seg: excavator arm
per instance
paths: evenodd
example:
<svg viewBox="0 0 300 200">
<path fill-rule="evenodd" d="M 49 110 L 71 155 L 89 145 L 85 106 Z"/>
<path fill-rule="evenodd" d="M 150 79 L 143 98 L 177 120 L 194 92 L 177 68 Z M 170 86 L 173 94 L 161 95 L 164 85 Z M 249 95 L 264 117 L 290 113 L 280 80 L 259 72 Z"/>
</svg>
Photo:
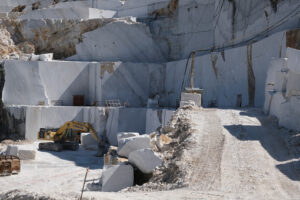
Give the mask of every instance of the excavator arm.
<svg viewBox="0 0 300 200">
<path fill-rule="evenodd" d="M 67 139 L 67 137 L 71 130 L 79 133 L 86 132 L 90 132 L 95 140 L 96 140 L 99 144 L 100 140 L 96 132 L 93 128 L 89 123 L 73 121 L 68 121 L 56 131 L 56 133 L 54 137 L 54 141 L 63 141 Z"/>
<path fill-rule="evenodd" d="M 41 129 L 38 135 L 38 139 L 51 140 L 55 142 L 41 143 L 39 145 L 39 149 L 42 150 L 60 151 L 63 149 L 67 149 L 76 150 L 79 148 L 80 134 L 84 132 L 88 132 L 91 133 L 92 137 L 97 141 L 99 148 L 99 149 L 96 155 L 97 156 L 102 157 L 106 150 L 105 139 L 105 137 L 101 140 L 98 136 L 96 132 L 93 128 L 89 123 L 73 121 L 68 121 L 59 128 L 60 129 L 55 130 L 51 130 Z"/>
</svg>

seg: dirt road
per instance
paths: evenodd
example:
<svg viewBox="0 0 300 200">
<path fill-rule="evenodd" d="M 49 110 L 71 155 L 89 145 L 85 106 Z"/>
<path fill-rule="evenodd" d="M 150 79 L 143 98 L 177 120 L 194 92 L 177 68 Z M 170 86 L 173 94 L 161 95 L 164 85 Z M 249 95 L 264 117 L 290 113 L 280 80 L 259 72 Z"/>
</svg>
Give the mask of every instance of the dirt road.
<svg viewBox="0 0 300 200">
<path fill-rule="evenodd" d="M 196 161 L 190 181 L 191 189 L 199 191 L 214 191 L 227 197 L 257 199 L 300 199 L 300 178 L 297 163 L 299 166 L 299 158 L 291 153 L 290 149 L 284 138 L 287 131 L 283 129 L 278 129 L 275 122 L 270 118 L 265 116 L 258 110 L 253 109 L 249 110 L 239 110 L 205 109 L 204 110 L 191 112 L 189 116 L 191 120 L 194 131 L 193 137 L 197 140 L 195 147 L 190 151 Z"/>
</svg>

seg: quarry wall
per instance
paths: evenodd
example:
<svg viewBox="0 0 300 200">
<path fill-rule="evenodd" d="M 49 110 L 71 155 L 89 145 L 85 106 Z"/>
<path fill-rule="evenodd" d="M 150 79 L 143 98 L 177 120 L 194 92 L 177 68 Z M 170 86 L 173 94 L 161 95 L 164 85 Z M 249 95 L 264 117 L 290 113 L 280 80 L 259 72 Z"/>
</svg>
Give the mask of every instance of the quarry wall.
<svg viewBox="0 0 300 200">
<path fill-rule="evenodd" d="M 298 116 L 300 115 L 300 63 L 299 61 L 300 51 L 292 48 L 287 48 L 287 58 L 283 59 L 274 59 L 271 63 L 269 68 L 265 88 L 266 94 L 264 109 L 266 114 L 278 117 L 279 125 L 291 129 L 300 131 L 300 121 Z"/>
<path fill-rule="evenodd" d="M 6 108 L 2 100 L 2 92 L 0 94 L 0 132 L 1 130 L 0 139 L 1 141 L 8 138 L 13 139 L 24 139 L 25 137 L 25 110 L 22 108 L 18 108 L 14 107 L 14 108 Z M 4 90 L 3 89 L 5 81 L 5 72 L 3 63 L 1 63 L 0 66 L 0 91 Z"/>
<path fill-rule="evenodd" d="M 77 57 L 73 57 L 72 60 L 99 61 L 117 61 L 140 62 L 162 62 L 186 59 L 192 51 L 197 51 L 197 55 L 203 55 L 212 52 L 221 52 L 227 49 L 243 46 L 253 43 L 278 32 L 299 27 L 299 13 L 300 3 L 296 0 L 278 2 L 275 9 L 269 0 L 259 0 L 249 1 L 237 0 L 231 1 L 227 0 L 179 1 L 171 0 L 165 7 L 149 12 L 147 19 L 136 16 L 138 22 L 126 19 L 112 23 L 107 26 L 95 30 L 85 35 L 83 42 L 77 45 Z M 145 6 L 149 8 L 154 5 L 164 2 L 149 2 Z M 106 37 L 105 42 L 97 39 L 102 37 Z M 146 46 L 151 47 L 149 52 L 145 51 Z M 99 55 L 92 52 L 101 52 Z M 118 31 L 122 26 L 122 32 Z M 141 45 L 136 45 L 137 41 Z M 127 16 L 135 16 L 130 14 Z"/>
<path fill-rule="evenodd" d="M 153 109 L 143 108 L 127 108 L 121 107 L 117 108 L 99 107 L 84 107 L 62 106 L 45 107 L 39 106 L 27 106 L 26 108 L 22 108 L 11 110 L 10 113 L 15 114 L 21 110 L 26 114 L 23 118 L 25 124 L 23 134 L 26 135 L 26 139 L 33 140 L 37 140 L 37 134 L 41 128 L 58 128 L 68 121 L 78 121 L 90 123 L 99 135 L 105 134 L 108 140 L 111 145 L 117 146 L 117 134 L 120 132 L 137 132 L 141 134 L 148 134 L 154 132 L 160 127 L 164 127 L 171 118 L 175 110 L 154 108 Z"/>
<path fill-rule="evenodd" d="M 187 60 L 192 51 L 196 52 L 195 61 L 194 86 L 203 89 L 203 107 L 236 107 L 251 106 L 262 107 L 269 97 L 264 91 L 268 67 L 271 59 L 283 59 L 286 54 L 286 30 L 299 27 L 299 14 L 300 2 L 296 0 L 274 2 L 267 0 L 203 0 L 199 1 L 157 0 L 140 1 L 136 0 L 118 1 L 98 0 L 57 2 L 45 1 L 33 11 L 33 2 L 24 0 L 16 5 L 26 5 L 25 10 L 19 13 L 17 19 L 3 21 L 17 46 L 26 40 L 34 45 L 36 53 L 54 52 L 54 58 L 69 60 L 48 62 L 36 61 L 6 61 L 4 65 L 5 71 L 5 81 L 2 100 L 17 119 L 21 119 L 19 127 L 25 129 L 26 137 L 33 139 L 38 129 L 47 125 L 45 121 L 50 120 L 56 114 L 61 114 L 62 118 L 49 122 L 51 126 L 60 126 L 59 121 L 76 119 L 94 123 L 98 133 L 108 132 L 110 142 L 114 144 L 116 131 L 132 130 L 128 127 L 137 126 L 133 131 L 149 132 L 160 124 L 166 124 L 167 112 L 146 109 L 149 99 L 158 99 L 158 108 L 176 108 L 179 104 L 181 90 L 190 85 L 190 71 L 191 59 Z M 126 108 L 102 110 L 103 101 L 118 99 L 122 105 L 126 104 Z M 73 107 L 73 95 L 84 95 L 84 108 Z M 0 10 L 10 9 L 17 2 L 0 3 Z M 26 117 L 21 117 L 13 107 L 20 107 L 24 106 Z M 144 119 L 138 126 L 133 122 L 126 121 L 129 115 L 133 119 Z M 35 120 L 39 121 L 31 130 L 30 126 Z M 108 126 L 124 119 L 115 126 Z M 296 102 L 292 96 L 290 102 Z M 292 77 L 290 82 L 298 78 Z M 107 112 L 111 115 L 102 114 Z"/>
<path fill-rule="evenodd" d="M 183 88 L 189 86 L 191 61 L 183 60 L 159 64 L 151 63 L 109 62 L 80 62 L 54 61 L 50 62 L 32 61 L 6 61 L 5 65 L 7 81 L 4 88 L 3 95 L 3 100 L 6 105 L 39 105 L 40 101 L 44 105 L 53 105 L 52 101 L 61 101 L 65 106 L 69 106 L 73 105 L 73 95 L 85 95 L 85 105 L 101 104 L 104 100 L 118 99 L 123 103 L 127 103 L 129 107 L 145 107 L 149 99 L 159 96 L 159 105 L 162 107 L 171 107 L 176 108 L 179 104 L 180 94 Z M 213 53 L 203 56 L 199 56 L 195 58 L 195 70 L 194 81 L 195 87 L 204 88 L 203 99 L 203 106 L 235 107 L 239 98 L 241 98 L 241 106 L 248 106 L 250 101 L 254 101 L 254 106 L 263 107 L 264 101 L 264 88 L 269 61 L 273 58 L 280 58 L 285 56 L 286 46 L 285 32 L 281 32 L 273 35 L 252 45 L 251 48 L 246 46 L 227 50 L 222 53 Z M 247 79 L 254 78 L 254 87 L 251 88 Z M 250 64 L 254 74 L 249 73 L 248 68 Z M 252 91 L 255 95 L 248 96 Z M 16 92 L 11 93 L 12 89 Z"/>
</svg>

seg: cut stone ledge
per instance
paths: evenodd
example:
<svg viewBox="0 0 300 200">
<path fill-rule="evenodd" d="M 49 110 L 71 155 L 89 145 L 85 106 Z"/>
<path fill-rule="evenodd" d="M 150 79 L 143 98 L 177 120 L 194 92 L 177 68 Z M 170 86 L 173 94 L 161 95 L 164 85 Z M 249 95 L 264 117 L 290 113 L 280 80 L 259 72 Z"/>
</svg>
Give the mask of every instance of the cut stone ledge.
<svg viewBox="0 0 300 200">
<path fill-rule="evenodd" d="M 161 165 L 162 164 L 162 160 L 149 148 L 145 148 L 147 149 L 140 149 L 130 153 L 129 156 L 129 163 L 135 166 L 142 172 L 146 174 L 150 174 L 156 167 Z"/>
<path fill-rule="evenodd" d="M 121 132 L 117 134 L 117 140 L 119 145 L 119 141 L 122 139 L 128 138 L 132 137 L 139 136 L 139 133 L 135 132 Z"/>
<path fill-rule="evenodd" d="M 127 187 L 129 187 L 133 186 L 134 182 L 134 174 L 133 167 L 130 165 L 116 165 L 110 167 L 103 170 L 102 179 L 102 191 L 105 192 L 117 192 Z"/>
<path fill-rule="evenodd" d="M 149 135 L 141 135 L 143 136 L 139 136 L 122 139 L 119 142 L 118 151 L 117 151 L 119 156 L 122 156 L 128 158 L 128 157 L 130 153 L 139 149 L 151 148 L 150 147 L 150 139 Z"/>
</svg>

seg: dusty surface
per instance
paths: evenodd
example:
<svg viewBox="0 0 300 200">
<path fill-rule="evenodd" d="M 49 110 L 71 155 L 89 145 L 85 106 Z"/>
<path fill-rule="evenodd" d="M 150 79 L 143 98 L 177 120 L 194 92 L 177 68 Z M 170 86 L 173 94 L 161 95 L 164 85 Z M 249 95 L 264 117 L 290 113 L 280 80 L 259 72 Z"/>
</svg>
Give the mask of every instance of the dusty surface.
<svg viewBox="0 0 300 200">
<path fill-rule="evenodd" d="M 169 191 L 105 193 L 86 191 L 83 198 L 90 199 L 197 199 L 300 199 L 299 155 L 295 154 L 300 147 L 297 142 L 292 145 L 290 132 L 277 128 L 275 121 L 265 116 L 258 110 L 203 109 L 201 110 L 187 110 L 183 112 L 184 121 L 190 125 L 191 135 L 186 139 L 191 143 L 189 147 L 184 149 L 180 158 L 180 162 L 176 162 L 180 169 L 186 169 L 185 180 L 189 187 Z M 87 152 L 81 149 L 77 154 L 73 152 L 67 152 L 62 155 L 39 152 L 37 161 L 22 162 L 22 173 L 16 176 L 6 177 L 0 177 L 0 194 L 16 189 L 53 197 L 57 199 L 74 199 L 79 196 L 83 177 L 85 172 L 85 167 L 92 167 L 89 179 L 100 177 L 102 161 L 92 157 L 93 152 Z M 23 194 L 19 191 L 14 191 L 13 194 Z"/>
<path fill-rule="evenodd" d="M 278 129 L 274 121 L 270 118 L 265 117 L 259 110 L 206 110 L 198 112 L 191 112 L 191 120 L 194 131 L 197 146 L 190 151 L 190 155 L 194 157 L 195 165 L 192 173 L 190 177 L 190 188 L 197 191 L 217 191 L 223 193 L 225 196 L 232 195 L 236 197 L 264 199 L 300 199 L 300 191 L 299 172 L 297 172 L 297 164 L 299 164 L 299 158 L 292 153 L 291 149 L 284 139 L 288 136 L 286 131 Z"/>
<path fill-rule="evenodd" d="M 37 151 L 36 160 L 30 161 L 21 161 L 21 174 L 3 177 L 0 177 L 0 194 L 9 191 L 14 191 L 12 194 L 26 193 L 31 194 L 36 193 L 42 196 L 47 196 L 60 199 L 75 199 L 80 192 L 82 187 L 84 177 L 86 172 L 86 168 L 89 167 L 90 169 L 88 177 L 88 180 L 98 179 L 101 175 L 102 159 L 94 156 L 95 151 L 87 151 L 81 148 L 79 151 L 47 152 Z M 34 143 L 25 145 L 34 145 L 37 149 L 38 143 Z"/>
</svg>

